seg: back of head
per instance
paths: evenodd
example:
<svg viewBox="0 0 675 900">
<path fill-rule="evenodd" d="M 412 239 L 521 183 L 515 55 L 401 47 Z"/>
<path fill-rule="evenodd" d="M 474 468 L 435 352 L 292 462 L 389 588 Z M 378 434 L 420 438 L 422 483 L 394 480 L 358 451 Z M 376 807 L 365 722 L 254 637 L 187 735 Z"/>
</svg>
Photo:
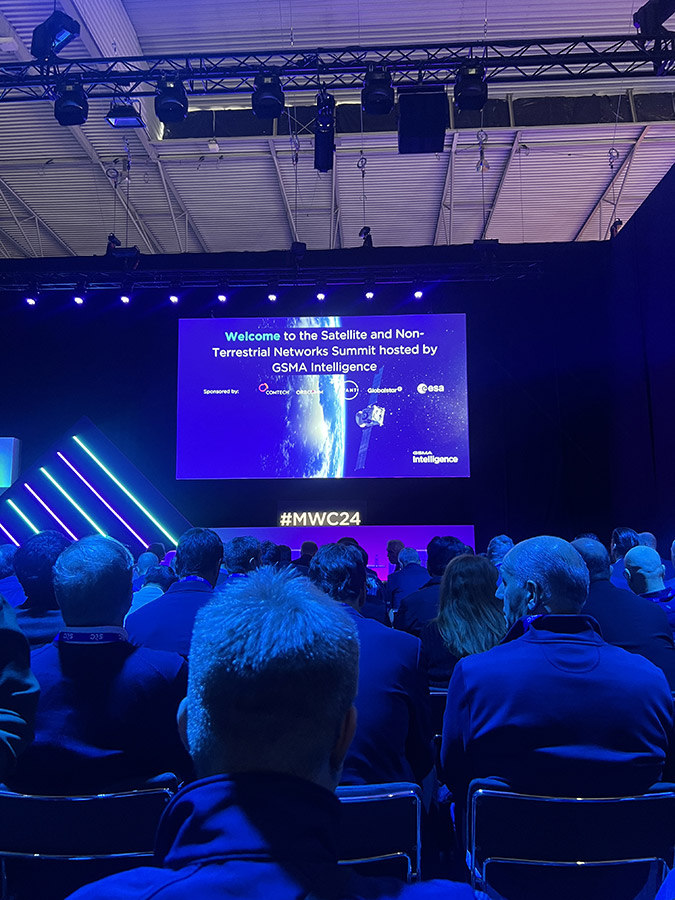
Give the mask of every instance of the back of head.
<svg viewBox="0 0 675 900">
<path fill-rule="evenodd" d="M 290 546 L 283 544 L 279 544 L 277 548 L 278 550 L 278 564 L 283 565 L 291 562 L 292 555 Z"/>
<path fill-rule="evenodd" d="M 629 550 L 624 557 L 625 574 L 628 585 L 636 594 L 650 593 L 664 589 L 663 579 L 664 567 L 657 551 L 647 546 L 637 545 Z"/>
<path fill-rule="evenodd" d="M 642 532 L 638 534 L 638 544 L 641 546 L 645 546 L 650 548 L 657 551 L 657 542 L 656 538 L 654 534 L 650 532 Z"/>
<path fill-rule="evenodd" d="M 14 544 L 2 544 L 0 547 L 0 578 L 5 578 L 15 574 L 14 565 L 14 559 L 17 549 Z"/>
<path fill-rule="evenodd" d="M 368 567 L 368 553 L 358 542 L 355 538 L 347 536 L 338 539 L 337 544 L 341 546 L 350 546 L 358 549 L 363 560 L 364 566 Z"/>
<path fill-rule="evenodd" d="M 14 557 L 14 569 L 26 595 L 28 607 L 45 610 L 59 608 L 54 592 L 52 569 L 58 557 L 72 542 L 60 532 L 53 530 L 46 530 L 30 537 L 18 548 Z"/>
<path fill-rule="evenodd" d="M 597 534 L 590 532 L 585 532 L 579 534 L 574 537 L 573 543 L 579 540 L 584 539 L 588 539 L 596 541 L 601 543 L 599 536 Z"/>
<path fill-rule="evenodd" d="M 614 562 L 621 558 L 633 547 L 639 544 L 638 534 L 635 530 L 621 525 L 613 530 L 610 543 L 610 551 L 611 561 Z"/>
<path fill-rule="evenodd" d="M 454 536 L 434 536 L 427 546 L 427 569 L 430 575 L 438 577 L 442 575 L 448 563 L 457 556 L 466 553 L 468 549 L 464 543 Z"/>
<path fill-rule="evenodd" d="M 398 554 L 398 561 L 402 568 L 414 564 L 420 564 L 420 558 L 417 550 L 409 547 L 403 547 Z"/>
<path fill-rule="evenodd" d="M 179 578 L 184 578 L 190 576 L 197 576 L 208 579 L 214 585 L 223 554 L 223 545 L 221 539 L 213 530 L 205 528 L 192 528 L 185 532 L 179 540 L 174 561 L 174 568 Z"/>
<path fill-rule="evenodd" d="M 334 600 L 356 606 L 362 601 L 367 574 L 360 548 L 347 544 L 334 543 L 322 546 L 311 560 L 308 575 L 312 582 Z"/>
<path fill-rule="evenodd" d="M 460 555 L 451 560 L 446 569 L 441 583 L 439 609 L 437 624 L 444 642 L 450 652 L 459 657 L 488 650 L 497 644 L 505 634 L 506 628 L 502 603 L 495 595 L 498 573 L 496 567 L 486 558 L 473 555 Z"/>
<path fill-rule="evenodd" d="M 139 555 L 136 566 L 137 572 L 141 575 L 145 574 L 151 566 L 158 566 L 160 561 L 159 557 L 155 554 L 147 551 Z"/>
<path fill-rule="evenodd" d="M 261 565 L 276 565 L 279 561 L 279 547 L 274 542 L 267 540 L 261 542 L 260 547 L 261 552 L 260 561 Z"/>
<path fill-rule="evenodd" d="M 70 545 L 59 557 L 54 566 L 54 586 L 64 620 L 70 627 L 121 625 L 131 603 L 132 590 L 133 556 L 122 544 L 111 538 L 97 535 L 84 538 Z"/>
<path fill-rule="evenodd" d="M 399 555 L 405 546 L 404 542 L 396 539 L 388 540 L 387 547 L 387 556 L 389 561 L 393 564 L 400 560 Z"/>
<path fill-rule="evenodd" d="M 156 556 L 159 561 L 163 560 L 166 554 L 166 550 L 165 545 L 161 542 L 153 542 L 146 548 L 146 552 L 152 553 Z"/>
<path fill-rule="evenodd" d="M 234 574 L 245 574 L 256 569 L 260 565 L 261 553 L 261 544 L 255 537 L 246 535 L 234 538 L 225 544 L 223 552 L 224 563 L 229 573 Z"/>
<path fill-rule="evenodd" d="M 505 534 L 494 536 L 490 541 L 487 548 L 487 559 L 496 566 L 501 564 L 506 554 L 513 548 L 514 544 L 513 540 Z"/>
<path fill-rule="evenodd" d="M 328 767 L 341 722 L 354 701 L 358 674 L 358 640 L 355 629 L 345 612 L 303 577 L 265 567 L 242 579 L 234 579 L 198 613 L 191 643 L 187 717 L 188 744 L 199 776 L 250 771 L 284 772 L 313 780 Z M 339 771 L 334 771 L 330 778 L 336 785 Z"/>
<path fill-rule="evenodd" d="M 318 551 L 318 546 L 316 542 L 312 541 L 305 541 L 302 542 L 300 551 L 302 556 L 307 556 L 311 557 Z"/>
<path fill-rule="evenodd" d="M 587 566 L 591 583 L 603 580 L 609 580 L 611 575 L 611 567 L 609 553 L 603 544 L 596 540 L 591 538 L 578 538 L 573 541 L 572 545 L 581 556 Z"/>
<path fill-rule="evenodd" d="M 144 586 L 151 584 L 161 587 L 164 592 L 177 580 L 177 576 L 172 568 L 167 566 L 158 565 L 150 567 L 147 571 L 143 582 Z"/>
<path fill-rule="evenodd" d="M 568 542 L 560 538 L 551 536 L 540 536 L 518 543 L 505 557 L 502 567 L 523 586 L 530 582 L 536 587 L 537 605 L 554 614 L 578 614 L 587 600 L 589 585 L 589 573 L 585 562 L 576 549 Z"/>
</svg>

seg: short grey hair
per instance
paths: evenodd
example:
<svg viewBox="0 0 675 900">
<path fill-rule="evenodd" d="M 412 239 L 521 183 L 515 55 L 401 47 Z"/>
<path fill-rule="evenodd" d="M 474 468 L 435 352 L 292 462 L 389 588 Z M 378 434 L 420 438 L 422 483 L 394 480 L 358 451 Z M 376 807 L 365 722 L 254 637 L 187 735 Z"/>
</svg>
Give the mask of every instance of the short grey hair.
<svg viewBox="0 0 675 900">
<path fill-rule="evenodd" d="M 113 538 L 97 535 L 83 538 L 67 547 L 59 556 L 53 568 L 55 592 L 65 623 L 72 626 L 103 625 L 110 624 L 128 610 L 131 598 L 132 573 L 134 563 L 132 555 L 126 547 Z"/>
<path fill-rule="evenodd" d="M 591 582 L 602 580 L 609 580 L 611 575 L 611 566 L 609 553 L 604 545 L 598 541 L 590 538 L 577 538 L 572 543 L 572 545 L 582 557 L 588 569 Z"/>
<path fill-rule="evenodd" d="M 531 580 L 537 585 L 541 594 L 541 600 L 552 613 L 563 614 L 575 614 L 581 610 L 588 597 L 589 583 L 589 572 L 584 560 L 575 548 L 568 542 L 561 538 L 550 536 L 538 536 L 517 544 L 505 557 L 503 565 L 522 585 Z"/>
<path fill-rule="evenodd" d="M 398 553 L 398 560 L 402 567 L 412 564 L 420 564 L 420 559 L 418 551 L 416 549 L 409 547 L 405 547 Z"/>
<path fill-rule="evenodd" d="M 654 550 L 657 550 L 657 542 L 656 538 L 654 534 L 650 532 L 642 532 L 638 534 L 638 541 L 640 546 L 645 546 Z"/>
<path fill-rule="evenodd" d="M 505 556 L 514 546 L 514 541 L 507 534 L 501 534 L 492 538 L 488 544 L 486 556 L 493 565 L 498 565 L 502 563 Z"/>
<path fill-rule="evenodd" d="M 346 611 L 305 578 L 290 571 L 264 567 L 243 578 L 233 579 L 197 614 L 190 651 L 187 720 L 188 745 L 199 775 L 260 770 L 284 772 L 310 778 L 320 771 L 330 757 L 343 720 L 357 693 L 359 643 L 356 628 Z"/>
</svg>

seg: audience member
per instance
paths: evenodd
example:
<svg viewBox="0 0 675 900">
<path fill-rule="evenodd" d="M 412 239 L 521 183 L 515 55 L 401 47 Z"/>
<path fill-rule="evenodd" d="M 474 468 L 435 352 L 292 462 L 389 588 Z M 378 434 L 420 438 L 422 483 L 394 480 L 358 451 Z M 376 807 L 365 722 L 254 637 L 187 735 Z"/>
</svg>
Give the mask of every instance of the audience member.
<svg viewBox="0 0 675 900">
<path fill-rule="evenodd" d="M 439 608 L 439 599 L 441 579 L 447 565 L 451 559 L 466 552 L 469 548 L 455 536 L 434 536 L 427 546 L 427 571 L 430 577 L 422 587 L 401 600 L 398 611 L 394 617 L 394 627 L 420 637 L 425 624 L 437 616 Z"/>
<path fill-rule="evenodd" d="M 261 543 L 254 537 L 245 535 L 236 537 L 226 543 L 223 548 L 223 561 L 230 577 L 246 575 L 258 568 L 261 561 Z"/>
<path fill-rule="evenodd" d="M 177 581 L 177 576 L 172 568 L 164 565 L 157 565 L 149 568 L 146 573 L 142 588 L 133 592 L 132 603 L 128 615 L 130 615 L 137 610 L 149 602 L 156 599 L 164 594 L 169 587 Z"/>
<path fill-rule="evenodd" d="M 385 603 L 388 611 L 398 611 L 401 600 L 420 588 L 428 581 L 429 577 L 427 570 L 421 565 L 419 555 L 415 548 L 402 548 L 399 553 L 399 564 L 398 569 L 390 574 L 385 585 Z"/>
<path fill-rule="evenodd" d="M 629 588 L 636 594 L 647 599 L 662 609 L 666 615 L 671 629 L 675 634 L 675 589 L 664 585 L 664 577 L 665 569 L 657 551 L 645 546 L 636 546 L 627 552 L 624 558 L 624 575 Z"/>
<path fill-rule="evenodd" d="M 404 549 L 405 545 L 403 541 L 396 539 L 392 539 L 387 542 L 386 550 L 389 563 L 394 566 L 394 571 L 399 571 L 402 565 L 399 559 L 400 552 Z"/>
<path fill-rule="evenodd" d="M 310 564 L 309 578 L 329 596 L 342 603 L 356 626 L 361 649 L 357 707 L 358 719 L 355 738 L 345 760 L 344 779 L 345 783 L 372 783 L 394 781 L 422 781 L 432 768 L 426 667 L 423 663 L 419 640 L 384 627 L 379 623 L 363 616 L 360 611 L 365 599 L 366 583 L 366 569 L 359 548 L 343 544 L 330 544 L 320 548 Z"/>
<path fill-rule="evenodd" d="M 265 568 L 244 579 L 235 579 L 196 617 L 188 695 L 180 716 L 199 779 L 186 787 L 170 803 L 159 826 L 154 867 L 136 868 L 81 889 L 71 900 L 147 900 L 158 897 L 174 900 L 242 898 L 353 900 L 457 900 L 474 896 L 469 887 L 440 881 L 409 885 L 389 879 L 365 878 L 336 863 L 340 804 L 334 793 L 356 721 L 353 703 L 356 691 L 359 649 L 356 631 L 348 616 L 303 578 Z"/>
<path fill-rule="evenodd" d="M 670 626 L 665 612 L 649 600 L 639 597 L 628 590 L 619 590 L 610 583 L 610 557 L 604 545 L 592 539 L 577 539 L 572 544 L 586 564 L 589 572 L 590 582 L 588 599 L 583 609 L 584 615 L 593 617 L 600 626 L 603 638 L 609 643 L 645 657 L 662 670 L 672 690 L 675 690 L 675 647 Z"/>
<path fill-rule="evenodd" d="M 279 558 L 277 563 L 277 567 L 281 569 L 285 568 L 290 565 L 291 561 L 291 548 L 287 545 L 283 544 L 279 544 L 278 547 L 279 554 Z"/>
<path fill-rule="evenodd" d="M 159 561 L 165 561 L 167 553 L 164 543 L 160 542 L 153 542 L 147 547 L 146 552 L 152 553 L 157 557 Z M 175 553 L 175 551 L 168 551 L 171 553 Z M 169 560 L 170 565 L 171 560 Z"/>
<path fill-rule="evenodd" d="M 15 611 L 11 608 L 4 598 L 0 596 L 0 782 L 4 783 L 13 775 L 17 758 L 33 738 L 35 715 L 40 691 L 40 687 L 30 667 L 30 650 L 28 640 L 17 624 Z"/>
<path fill-rule="evenodd" d="M 187 666 L 179 655 L 132 646 L 122 625 L 131 602 L 133 558 L 124 546 L 111 538 L 94 535 L 73 543 L 60 555 L 54 567 L 54 585 L 66 625 L 53 644 L 34 650 L 31 665 L 42 689 L 37 711 L 34 741 L 21 756 L 9 787 L 22 792 L 48 794 L 77 794 L 136 786 L 161 773 L 172 772 L 183 778 L 191 773 L 190 760 L 180 741 L 175 716 L 187 689 Z"/>
<path fill-rule="evenodd" d="M 72 542 L 59 531 L 47 530 L 31 536 L 18 548 L 14 558 L 15 573 L 26 595 L 26 600 L 17 609 L 17 621 L 32 647 L 51 642 L 64 625 L 54 592 L 52 568 L 59 555 Z"/>
<path fill-rule="evenodd" d="M 650 532 L 642 532 L 638 534 L 638 545 L 648 547 L 654 550 L 657 550 L 657 542 L 656 538 L 654 534 Z"/>
<path fill-rule="evenodd" d="M 149 568 L 158 566 L 161 558 L 154 553 L 146 551 L 140 555 L 134 569 L 133 591 L 137 591 L 143 586 L 145 577 Z"/>
<path fill-rule="evenodd" d="M 504 636 L 506 632 L 502 601 L 495 596 L 498 574 L 496 567 L 486 558 L 471 555 L 460 555 L 450 561 L 441 580 L 439 611 L 437 618 L 426 624 L 422 632 L 422 643 L 427 659 L 430 685 L 439 688 L 447 688 L 454 666 L 460 658 L 492 649 Z"/>
<path fill-rule="evenodd" d="M 487 549 L 487 559 L 499 570 L 506 554 L 513 548 L 514 544 L 513 540 L 508 535 L 502 534 L 494 537 L 490 540 Z"/>
<path fill-rule="evenodd" d="M 387 626 L 391 624 L 386 603 L 385 588 L 378 575 L 373 569 L 368 567 L 369 558 L 366 550 L 352 537 L 346 536 L 338 539 L 337 544 L 344 546 L 352 546 L 360 551 L 366 571 L 366 598 L 360 609 L 361 615 L 379 622 Z"/>
<path fill-rule="evenodd" d="M 318 545 L 313 541 L 304 541 L 301 546 L 300 551 L 300 556 L 291 562 L 291 565 L 300 569 L 302 574 L 306 574 L 312 558 L 318 549 Z"/>
<path fill-rule="evenodd" d="M 602 543 L 598 535 L 594 533 L 590 532 L 584 532 L 586 533 L 581 533 L 577 535 L 574 539 L 574 541 L 584 539 L 588 539 L 596 541 Z"/>
<path fill-rule="evenodd" d="M 196 613 L 211 597 L 217 580 L 223 553 L 223 545 L 220 538 L 214 531 L 204 528 L 193 528 L 184 533 L 179 540 L 174 565 L 178 579 L 163 595 L 148 603 L 128 616 L 125 623 L 131 640 L 138 644 L 160 650 L 174 651 L 187 658 Z"/>
<path fill-rule="evenodd" d="M 590 574 L 582 558 L 570 544 L 556 537 L 540 536 L 520 543 L 504 558 L 498 595 L 503 601 L 506 620 L 511 629 L 504 643 L 487 651 L 458 661 L 450 683 L 444 722 L 441 758 L 443 774 L 459 806 L 464 804 L 468 785 L 474 777 L 498 776 L 518 792 L 568 796 L 612 796 L 641 793 L 661 778 L 673 731 L 673 702 L 664 674 L 644 658 L 608 644 L 601 638 L 594 620 L 581 614 L 588 592 Z"/>
<path fill-rule="evenodd" d="M 13 544 L 4 544 L 0 546 L 0 593 L 11 607 L 16 607 L 25 602 L 26 597 L 22 587 L 15 573 L 14 566 L 14 558 L 17 547 Z"/>
<path fill-rule="evenodd" d="M 633 529 L 623 526 L 613 529 L 610 544 L 610 557 L 612 564 L 612 570 L 611 581 L 614 586 L 620 589 L 625 589 L 624 568 L 624 556 L 631 548 L 638 545 L 639 541 L 638 534 Z"/>
<path fill-rule="evenodd" d="M 267 540 L 261 542 L 261 549 L 260 566 L 276 566 L 279 560 L 279 548 L 274 542 Z"/>
</svg>

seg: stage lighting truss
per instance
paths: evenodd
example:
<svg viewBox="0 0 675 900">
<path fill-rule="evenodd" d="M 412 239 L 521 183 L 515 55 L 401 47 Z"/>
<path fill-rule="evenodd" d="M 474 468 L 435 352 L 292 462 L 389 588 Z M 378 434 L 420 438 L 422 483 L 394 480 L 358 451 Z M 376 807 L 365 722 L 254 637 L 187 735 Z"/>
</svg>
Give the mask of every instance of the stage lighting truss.
<svg viewBox="0 0 675 900">
<path fill-rule="evenodd" d="M 459 68 L 454 86 L 454 102 L 459 110 L 482 110 L 486 103 L 488 98 L 488 88 L 486 80 L 486 72 L 484 66 L 479 62 L 467 62 Z"/>
<path fill-rule="evenodd" d="M 159 120 L 164 124 L 183 122 L 188 113 L 188 98 L 182 81 L 171 76 L 166 76 L 160 82 L 154 104 L 155 112 Z"/>
<path fill-rule="evenodd" d="M 61 126 L 73 126 L 82 125 L 87 121 L 88 113 L 88 101 L 86 93 L 81 85 L 77 83 L 70 83 L 62 86 L 58 92 L 54 104 L 54 117 Z"/>
<path fill-rule="evenodd" d="M 113 128 L 145 128 L 140 109 L 133 101 L 125 98 L 113 99 L 109 110 L 105 118 Z"/>
<path fill-rule="evenodd" d="M 391 73 L 380 66 L 369 64 L 367 70 L 361 94 L 361 103 L 363 111 L 368 114 L 377 115 L 385 115 L 390 113 L 394 106 L 394 92 Z"/>
<path fill-rule="evenodd" d="M 619 35 L 521 40 L 455 42 L 435 45 L 321 49 L 294 51 L 279 50 L 262 53 L 199 54 L 62 60 L 52 56 L 49 67 L 41 60 L 3 64 L 0 74 L 0 102 L 53 100 L 60 83 L 77 79 L 90 99 L 155 97 L 163 80 L 170 78 L 182 82 L 187 92 L 197 91 L 202 95 L 257 93 L 262 102 L 267 97 L 267 115 L 283 108 L 284 92 L 347 89 L 360 90 L 366 87 L 369 71 L 380 70 L 391 78 L 393 88 L 418 83 L 452 85 L 461 66 L 479 59 L 490 83 L 587 79 L 636 78 L 668 74 L 675 69 L 675 38 L 667 32 L 652 41 L 648 35 Z"/>
<path fill-rule="evenodd" d="M 275 70 L 261 70 L 255 78 L 251 102 L 253 111 L 256 116 L 263 119 L 275 119 L 280 116 L 284 108 L 285 100 L 279 75 Z"/>
</svg>

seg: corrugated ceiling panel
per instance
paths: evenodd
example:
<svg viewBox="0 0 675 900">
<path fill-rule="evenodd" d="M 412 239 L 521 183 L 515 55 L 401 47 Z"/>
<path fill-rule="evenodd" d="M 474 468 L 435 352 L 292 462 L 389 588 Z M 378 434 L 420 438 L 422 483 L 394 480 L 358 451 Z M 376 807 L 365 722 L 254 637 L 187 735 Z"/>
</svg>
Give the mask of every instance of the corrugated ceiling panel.
<svg viewBox="0 0 675 900">
<path fill-rule="evenodd" d="M 617 210 L 617 215 L 625 224 L 648 195 L 657 185 L 675 163 L 675 135 L 672 128 L 665 130 L 659 134 L 660 128 L 654 130 L 650 126 L 650 131 L 636 152 Z"/>
<path fill-rule="evenodd" d="M 193 219 L 212 251 L 231 251 L 283 249 L 290 247 L 291 236 L 272 160 L 269 155 L 249 157 L 238 156 L 225 158 L 218 167 L 206 165 L 199 168 L 198 162 L 168 162 L 164 164 Z"/>
<path fill-rule="evenodd" d="M 0 104 L 0 160 L 41 160 L 80 157 L 85 155 L 68 128 L 64 128 L 54 121 L 52 104 L 39 102 Z"/>
<path fill-rule="evenodd" d="M 47 19 L 54 9 L 54 0 L 1 0 L 0 5 L 0 12 L 4 14 L 27 48 L 30 49 L 34 28 Z M 81 39 L 77 38 L 65 48 L 64 55 L 73 58 L 84 57 L 88 55 Z"/>
<path fill-rule="evenodd" d="M 297 174 L 297 204 L 296 200 L 296 168 L 293 164 L 293 152 L 277 140 L 277 152 L 281 174 L 289 203 L 295 219 L 299 240 L 307 244 L 308 249 L 328 249 L 330 245 L 332 181 L 332 173 L 319 173 L 314 168 L 314 158 L 313 141 L 303 139 L 298 159 Z"/>
</svg>

